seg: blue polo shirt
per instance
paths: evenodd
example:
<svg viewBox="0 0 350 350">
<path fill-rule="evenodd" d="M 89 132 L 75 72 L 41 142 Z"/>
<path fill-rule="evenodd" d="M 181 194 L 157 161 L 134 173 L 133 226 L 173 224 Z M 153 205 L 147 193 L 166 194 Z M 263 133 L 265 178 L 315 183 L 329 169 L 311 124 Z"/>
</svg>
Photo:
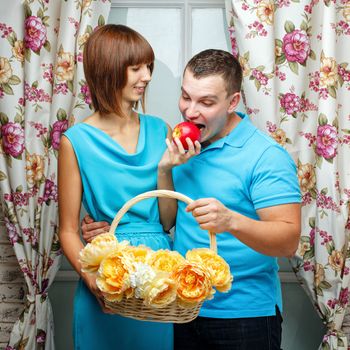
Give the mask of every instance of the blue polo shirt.
<svg viewBox="0 0 350 350">
<path fill-rule="evenodd" d="M 263 208 L 283 204 L 300 202 L 300 191 L 294 162 L 286 151 L 271 138 L 260 131 L 250 122 L 248 116 L 238 113 L 242 120 L 228 135 L 205 148 L 199 155 L 190 159 L 186 164 L 173 168 L 173 175 L 175 190 L 194 199 L 209 197 L 215 197 L 230 209 L 253 219 L 259 220 L 256 210 Z M 282 312 L 281 288 L 278 273 L 278 264 L 276 258 L 258 253 L 241 242 L 228 232 L 217 234 L 218 253 L 229 263 L 234 279 L 231 290 L 227 293 L 216 292 L 213 299 L 204 303 L 199 316 L 221 318 L 235 318 L 268 316 L 275 315 L 275 308 L 277 304 Z M 209 247 L 209 238 L 206 231 L 201 230 L 191 214 L 185 212 L 186 203 L 179 202 L 174 243 L 174 249 L 185 255 L 188 250 L 199 247 Z"/>
</svg>

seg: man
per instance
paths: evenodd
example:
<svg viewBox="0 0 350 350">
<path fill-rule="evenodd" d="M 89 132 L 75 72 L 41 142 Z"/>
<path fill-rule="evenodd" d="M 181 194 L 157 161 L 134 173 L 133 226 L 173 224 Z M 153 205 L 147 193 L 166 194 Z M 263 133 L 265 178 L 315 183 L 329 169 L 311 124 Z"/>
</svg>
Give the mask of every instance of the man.
<svg viewBox="0 0 350 350">
<path fill-rule="evenodd" d="M 170 153 L 178 152 L 184 164 L 168 163 L 172 171 L 175 190 L 196 200 L 189 205 L 179 202 L 176 219 L 174 249 L 184 255 L 189 249 L 209 246 L 209 238 L 205 230 L 217 232 L 218 253 L 229 263 L 234 279 L 231 290 L 227 293 L 216 292 L 213 299 L 204 303 L 200 312 L 200 317 L 189 323 L 175 325 L 175 349 L 246 349 L 269 350 L 280 349 L 281 339 L 281 293 L 276 256 L 292 256 L 297 248 L 300 234 L 300 195 L 295 166 L 288 153 L 273 140 L 261 132 L 250 123 L 247 116 L 235 111 L 240 99 L 242 71 L 238 62 L 230 53 L 220 50 L 205 50 L 193 57 L 185 68 L 179 106 L 184 119 L 195 123 L 201 130 L 201 153 L 187 158 L 180 147 L 177 151 L 170 147 Z"/>
</svg>

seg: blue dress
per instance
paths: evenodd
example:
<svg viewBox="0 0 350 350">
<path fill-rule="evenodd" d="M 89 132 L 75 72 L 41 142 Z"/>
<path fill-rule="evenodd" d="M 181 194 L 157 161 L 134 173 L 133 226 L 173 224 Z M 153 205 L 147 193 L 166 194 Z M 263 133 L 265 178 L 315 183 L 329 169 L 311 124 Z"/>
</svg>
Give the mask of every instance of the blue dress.
<svg viewBox="0 0 350 350">
<path fill-rule="evenodd" d="M 78 124 L 67 130 L 64 134 L 70 140 L 78 162 L 83 188 L 83 204 L 86 210 L 95 221 L 106 221 L 111 223 L 116 213 L 126 201 L 139 194 L 157 188 L 157 166 L 166 148 L 165 141 L 167 133 L 167 126 L 160 118 L 139 114 L 140 128 L 137 150 L 134 154 L 129 154 L 113 139 L 103 131 L 85 123 Z M 77 288 L 74 300 L 74 336 L 75 350 L 140 350 L 144 349 L 161 350 L 173 349 L 173 325 L 166 323 L 147 322 L 103 313 L 96 299 L 81 280 Z M 123 217 L 116 230 L 116 236 L 119 241 L 127 240 L 133 245 L 144 244 L 155 250 L 160 249 L 171 249 L 171 241 L 160 225 L 157 198 L 150 198 L 142 201 L 134 205 Z"/>
</svg>

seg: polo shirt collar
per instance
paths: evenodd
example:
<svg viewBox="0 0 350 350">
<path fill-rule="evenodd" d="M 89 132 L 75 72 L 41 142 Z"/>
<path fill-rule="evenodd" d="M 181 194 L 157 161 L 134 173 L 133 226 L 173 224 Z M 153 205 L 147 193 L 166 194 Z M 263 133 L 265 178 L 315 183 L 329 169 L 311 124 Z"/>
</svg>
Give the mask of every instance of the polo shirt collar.
<svg viewBox="0 0 350 350">
<path fill-rule="evenodd" d="M 220 139 L 211 144 L 202 151 L 204 151 L 215 148 L 222 148 L 226 144 L 236 148 L 241 148 L 256 130 L 256 129 L 250 121 L 248 116 L 245 114 L 240 112 L 236 112 L 238 116 L 242 119 L 237 125 L 227 136 Z"/>
</svg>

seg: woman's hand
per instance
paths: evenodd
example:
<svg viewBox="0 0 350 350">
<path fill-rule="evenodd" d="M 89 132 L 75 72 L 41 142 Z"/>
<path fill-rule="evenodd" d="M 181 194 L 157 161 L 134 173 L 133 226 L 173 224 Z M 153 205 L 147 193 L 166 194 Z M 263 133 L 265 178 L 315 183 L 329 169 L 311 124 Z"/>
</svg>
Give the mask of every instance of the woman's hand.
<svg viewBox="0 0 350 350">
<path fill-rule="evenodd" d="M 109 314 L 113 314 L 113 313 L 105 304 L 103 294 L 98 288 L 96 282 L 96 277 L 93 275 L 89 274 L 85 274 L 82 277 L 85 283 L 91 292 L 96 298 L 101 307 L 102 311 L 105 313 Z"/>
<path fill-rule="evenodd" d="M 194 156 L 199 154 L 201 150 L 201 146 L 198 141 L 192 142 L 191 138 L 185 138 L 188 145 L 188 151 L 185 150 L 179 138 L 174 139 L 175 144 L 167 138 L 166 140 L 167 148 L 162 158 L 159 163 L 158 167 L 159 171 L 166 172 L 170 170 L 175 166 L 180 165 L 185 163 Z"/>
</svg>

